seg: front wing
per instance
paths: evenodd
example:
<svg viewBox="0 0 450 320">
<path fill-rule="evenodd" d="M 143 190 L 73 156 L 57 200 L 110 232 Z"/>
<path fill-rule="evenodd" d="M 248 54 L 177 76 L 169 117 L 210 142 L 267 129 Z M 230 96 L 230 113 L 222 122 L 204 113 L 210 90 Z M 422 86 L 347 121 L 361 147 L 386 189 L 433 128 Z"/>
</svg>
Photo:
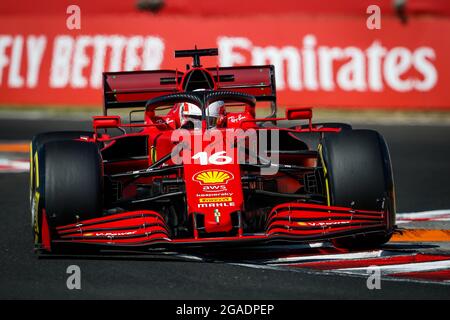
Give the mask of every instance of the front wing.
<svg viewBox="0 0 450 320">
<path fill-rule="evenodd" d="M 267 218 L 265 231 L 258 233 L 244 233 L 241 229 L 237 236 L 217 237 L 195 237 L 179 239 L 171 239 L 168 227 L 160 214 L 154 211 L 147 210 L 131 211 L 83 221 L 73 224 L 58 227 L 47 235 L 49 239 L 44 249 L 50 251 L 52 247 L 62 244 L 75 244 L 105 246 L 122 248 L 123 247 L 165 247 L 173 245 L 194 245 L 266 242 L 278 240 L 286 240 L 300 242 L 322 241 L 352 235 L 386 232 L 389 230 L 387 212 L 355 210 L 351 208 L 299 203 L 284 203 L 273 208 Z"/>
</svg>

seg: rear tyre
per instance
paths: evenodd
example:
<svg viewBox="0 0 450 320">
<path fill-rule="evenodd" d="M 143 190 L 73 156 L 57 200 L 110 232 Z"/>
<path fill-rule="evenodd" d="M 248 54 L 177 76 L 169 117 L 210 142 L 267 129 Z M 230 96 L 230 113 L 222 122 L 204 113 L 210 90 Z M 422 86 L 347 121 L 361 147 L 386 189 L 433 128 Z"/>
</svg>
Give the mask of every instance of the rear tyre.
<svg viewBox="0 0 450 320">
<path fill-rule="evenodd" d="M 394 186 L 390 158 L 386 142 L 378 132 L 371 130 L 352 130 L 326 136 L 322 141 L 319 149 L 325 170 L 325 178 L 328 185 L 327 194 L 330 205 L 350 207 L 362 210 L 384 211 L 386 207 L 388 214 L 387 224 L 384 232 L 340 238 L 333 240 L 333 244 L 338 247 L 352 248 L 357 247 L 374 247 L 379 246 L 389 241 L 395 224 L 395 203 Z"/>
<path fill-rule="evenodd" d="M 320 132 L 303 132 L 301 133 L 295 134 L 298 138 L 307 145 L 309 150 L 317 150 L 322 138 L 329 135 L 333 135 L 336 133 Z M 349 124 L 343 123 L 314 123 L 314 126 L 321 128 L 337 128 L 342 130 L 340 131 L 351 131 L 353 127 Z M 300 128 L 305 129 L 309 127 L 308 125 L 302 125 Z"/>
<path fill-rule="evenodd" d="M 44 236 L 42 232 L 46 227 L 51 228 L 72 223 L 81 220 L 98 217 L 102 214 L 103 200 L 103 190 L 102 161 L 100 153 L 96 144 L 78 141 L 53 141 L 40 146 L 35 155 L 34 184 L 31 200 L 33 227 L 36 245 L 41 244 Z M 42 225 L 44 220 L 48 226 Z"/>
<path fill-rule="evenodd" d="M 338 128 L 342 130 L 342 131 L 351 130 L 352 130 L 352 126 L 351 125 L 346 123 L 331 122 L 329 123 L 314 123 L 313 125 L 317 128 Z M 302 125 L 303 128 L 307 128 L 309 126 L 307 125 Z"/>
</svg>

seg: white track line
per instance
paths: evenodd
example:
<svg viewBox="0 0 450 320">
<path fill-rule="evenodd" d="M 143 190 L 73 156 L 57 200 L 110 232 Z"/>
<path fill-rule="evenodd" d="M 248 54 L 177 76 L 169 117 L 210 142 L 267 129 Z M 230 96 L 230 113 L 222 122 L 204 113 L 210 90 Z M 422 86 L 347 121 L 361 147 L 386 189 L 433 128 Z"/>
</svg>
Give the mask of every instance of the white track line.
<svg viewBox="0 0 450 320">
<path fill-rule="evenodd" d="M 29 171 L 30 166 L 29 161 L 19 160 L 0 159 L 0 172 L 2 173 L 15 172 L 13 173 L 21 172 L 25 172 Z"/>
<path fill-rule="evenodd" d="M 402 219 L 421 218 L 429 218 L 442 216 L 449 215 L 450 213 L 450 209 L 444 209 L 440 210 L 435 210 L 425 211 L 406 213 L 400 213 L 396 215 L 397 220 L 398 219 Z"/>
<path fill-rule="evenodd" d="M 450 221 L 450 218 L 430 218 L 426 220 L 409 219 L 407 220 L 399 220 L 395 222 L 400 225 L 402 225 L 410 223 L 435 222 Z"/>
<path fill-rule="evenodd" d="M 382 274 L 388 274 L 405 273 L 416 272 L 433 271 L 449 269 L 450 267 L 450 260 L 444 260 L 442 261 L 425 262 L 415 263 L 411 263 L 391 265 L 376 266 L 376 265 L 366 267 L 350 268 L 336 269 L 332 271 L 340 273 L 359 274 L 367 274 L 368 269 L 378 268 Z"/>
<path fill-rule="evenodd" d="M 376 251 L 349 253 L 331 254 L 307 256 L 307 255 L 282 258 L 272 259 L 274 260 L 265 261 L 266 264 L 273 265 L 301 262 L 309 261 L 326 260 L 347 260 L 358 259 L 377 258 L 382 257 L 386 251 L 382 250 L 376 250 Z"/>
<path fill-rule="evenodd" d="M 369 273 L 365 272 L 336 272 L 336 270 L 325 270 L 298 268 L 287 268 L 283 266 L 277 266 L 265 265 L 246 263 L 230 263 L 230 265 L 238 266 L 248 268 L 279 271 L 286 272 L 297 272 L 311 274 L 315 275 L 319 274 L 330 275 L 334 274 L 342 276 L 359 277 L 367 277 Z M 439 281 L 435 281 L 426 279 L 421 279 L 401 277 L 382 277 L 383 281 L 398 282 L 406 282 L 423 283 L 445 285 L 450 285 L 450 280 Z M 387 273 L 383 273 L 383 275 L 387 275 Z"/>
<path fill-rule="evenodd" d="M 318 242 L 316 243 L 304 243 L 297 244 L 269 245 L 264 245 L 253 247 L 251 248 L 254 250 L 277 250 L 279 249 L 284 250 L 282 249 L 291 250 L 298 250 L 316 248 L 331 248 L 332 246 L 331 244 L 324 242 Z"/>
<path fill-rule="evenodd" d="M 407 213 L 400 213 L 396 215 L 396 221 L 398 224 L 402 224 L 416 222 L 423 222 L 423 220 L 432 222 L 433 221 L 450 221 L 450 209 L 444 209 L 440 210 L 434 210 L 417 212 Z"/>
</svg>

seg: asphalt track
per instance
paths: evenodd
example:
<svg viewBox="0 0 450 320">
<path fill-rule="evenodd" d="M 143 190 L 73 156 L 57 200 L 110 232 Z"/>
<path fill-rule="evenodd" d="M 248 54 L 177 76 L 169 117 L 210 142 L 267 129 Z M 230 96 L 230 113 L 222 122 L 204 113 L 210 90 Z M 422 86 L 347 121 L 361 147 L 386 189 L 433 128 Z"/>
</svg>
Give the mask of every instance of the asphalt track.
<svg viewBox="0 0 450 320">
<path fill-rule="evenodd" d="M 257 268 L 234 264 L 233 253 L 227 252 L 219 258 L 215 255 L 204 255 L 207 259 L 197 260 L 195 255 L 168 255 L 154 254 L 146 256 L 80 257 L 37 258 L 33 252 L 28 203 L 28 173 L 8 173 L 0 175 L 0 299 L 199 299 L 450 299 L 450 285 L 383 278 L 380 290 L 368 290 L 365 276 L 345 276 L 332 273 L 311 271 L 302 269 Z M 394 170 L 397 195 L 398 211 L 403 212 L 450 208 L 450 127 L 414 126 L 372 126 L 384 135 L 390 147 Z M 58 130 L 89 129 L 89 123 L 75 121 L 31 120 L 20 121 L 8 119 L 0 121 L 0 141 L 27 141 L 37 132 Z M 68 290 L 66 286 L 66 270 L 69 265 L 78 265 L 81 270 L 81 290 Z M 413 245 L 405 248 L 412 250 L 421 247 Z M 249 251 L 240 251 L 239 256 L 246 255 Z"/>
</svg>

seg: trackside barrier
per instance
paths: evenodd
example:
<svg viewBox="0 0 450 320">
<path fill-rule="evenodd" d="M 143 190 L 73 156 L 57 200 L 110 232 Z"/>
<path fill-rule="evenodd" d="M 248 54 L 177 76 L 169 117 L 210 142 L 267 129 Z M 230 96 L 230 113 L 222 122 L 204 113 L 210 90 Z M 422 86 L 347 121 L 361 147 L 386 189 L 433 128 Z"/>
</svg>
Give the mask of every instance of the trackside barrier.
<svg viewBox="0 0 450 320">
<path fill-rule="evenodd" d="M 450 19 L 433 17 L 412 18 L 406 25 L 393 16 L 382 17 L 381 30 L 369 30 L 366 25 L 367 14 L 363 12 L 358 17 L 288 15 L 282 16 L 213 17 L 152 16 L 139 14 L 121 15 L 82 15 L 81 30 L 66 29 L 66 15 L 36 16 L 3 16 L 0 22 L 0 105 L 47 105 L 100 106 L 102 102 L 102 71 L 172 69 L 184 70 L 184 66 L 190 59 L 173 59 L 174 50 L 178 49 L 219 47 L 219 57 L 205 57 L 201 62 L 208 66 L 233 66 L 271 64 L 275 66 L 279 105 L 292 106 L 313 106 L 424 109 L 450 109 L 450 40 Z"/>
</svg>

